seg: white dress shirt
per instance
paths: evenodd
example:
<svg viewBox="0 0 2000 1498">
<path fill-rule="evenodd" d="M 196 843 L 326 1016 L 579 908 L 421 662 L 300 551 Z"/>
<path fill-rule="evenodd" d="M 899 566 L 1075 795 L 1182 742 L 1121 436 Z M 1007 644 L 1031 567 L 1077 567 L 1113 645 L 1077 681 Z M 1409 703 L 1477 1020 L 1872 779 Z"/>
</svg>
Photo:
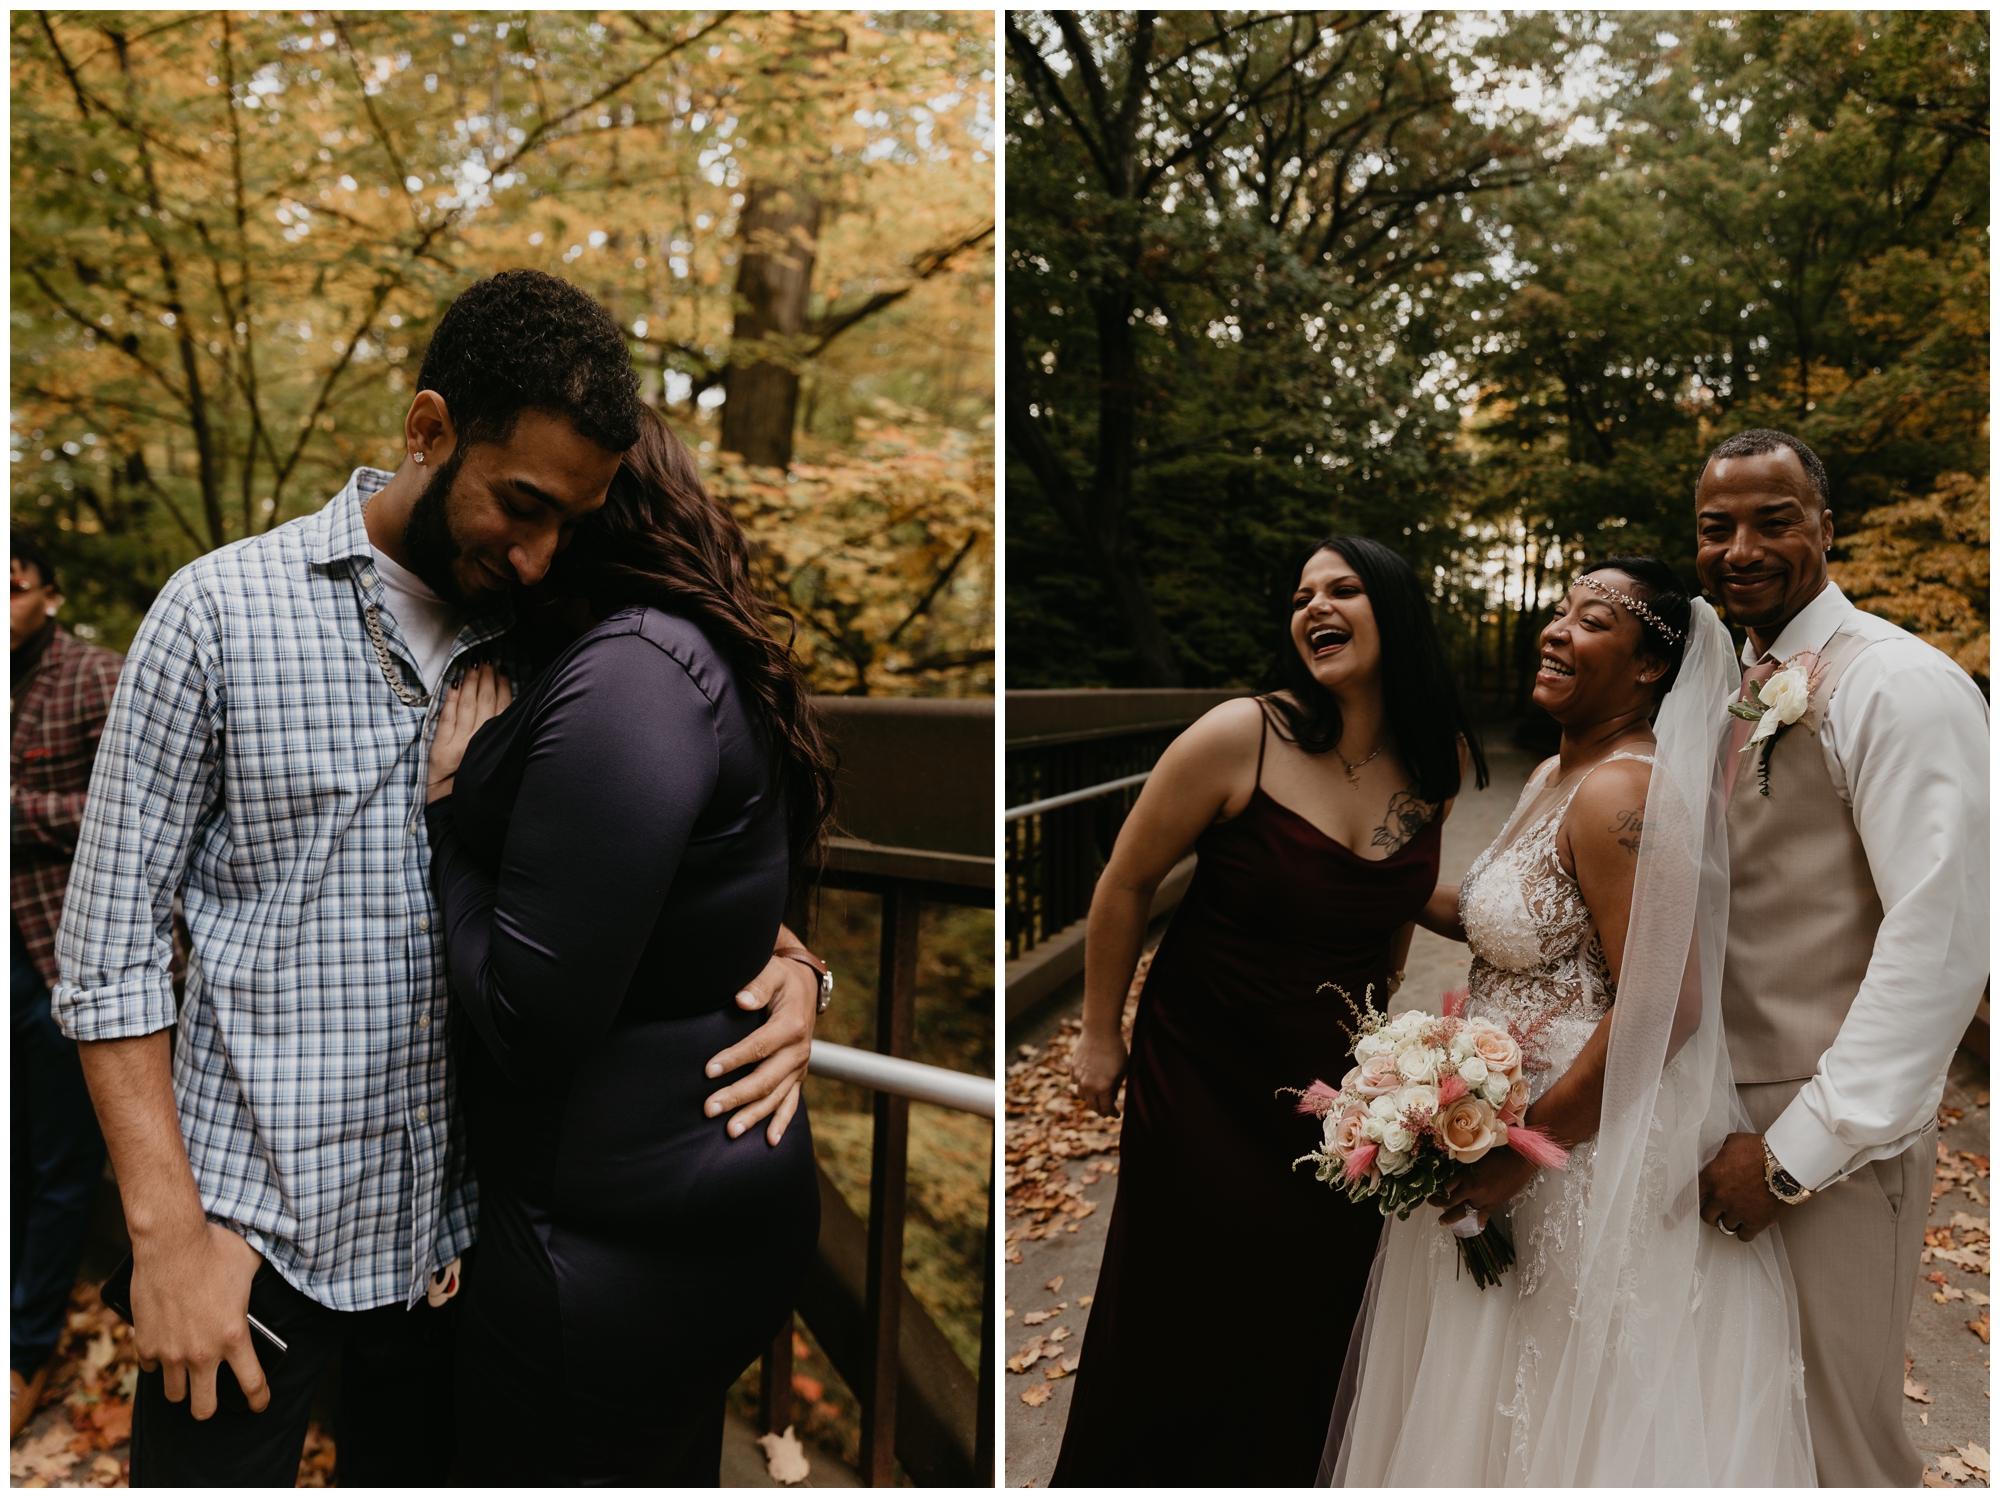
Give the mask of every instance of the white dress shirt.
<svg viewBox="0 0 2000 1498">
<path fill-rule="evenodd" d="M 1832 786 L 1851 811 L 1884 913 L 1865 979 L 1819 1069 L 1766 1133 L 1770 1150 L 1793 1177 L 1813 1190 L 1913 1144 L 1940 1104 L 1950 1059 L 1978 1004 L 1989 975 L 1989 735 L 1987 703 L 1968 675 L 1941 652 L 1898 626 L 1856 609 L 1832 582 L 1786 627 L 1765 656 L 1782 663 L 1803 651 L 1821 651 L 1841 626 L 1870 643 L 1849 662 L 1819 723 L 1819 738 Z M 1813 870 L 1799 869 L 1798 899 L 1812 899 Z M 1746 668 L 1761 659 L 1748 642 L 1742 654 Z"/>
</svg>

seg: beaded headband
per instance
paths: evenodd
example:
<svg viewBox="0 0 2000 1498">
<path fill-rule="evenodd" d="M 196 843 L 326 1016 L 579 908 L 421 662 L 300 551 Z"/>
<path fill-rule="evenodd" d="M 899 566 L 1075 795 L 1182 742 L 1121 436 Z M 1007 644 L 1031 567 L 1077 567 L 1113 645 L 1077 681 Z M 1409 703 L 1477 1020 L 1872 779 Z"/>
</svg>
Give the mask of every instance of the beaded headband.
<svg viewBox="0 0 2000 1498">
<path fill-rule="evenodd" d="M 1613 589 L 1599 582 L 1591 574 L 1580 574 L 1572 579 L 1572 586 L 1579 584 L 1586 586 L 1606 599 L 1622 605 L 1639 618 L 1650 624 L 1671 643 L 1680 644 L 1683 633 L 1672 628 L 1644 603 L 1624 593 Z"/>
</svg>

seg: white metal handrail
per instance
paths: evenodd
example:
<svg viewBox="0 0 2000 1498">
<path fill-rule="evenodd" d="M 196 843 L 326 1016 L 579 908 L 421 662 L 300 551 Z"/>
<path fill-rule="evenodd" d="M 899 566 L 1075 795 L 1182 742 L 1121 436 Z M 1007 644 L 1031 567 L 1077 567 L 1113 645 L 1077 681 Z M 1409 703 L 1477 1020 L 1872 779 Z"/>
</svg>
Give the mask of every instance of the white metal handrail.
<svg viewBox="0 0 2000 1498">
<path fill-rule="evenodd" d="M 813 1040 L 809 1073 L 993 1119 L 997 1115 L 995 1080 L 956 1072 L 948 1069 L 824 1041 Z"/>
<path fill-rule="evenodd" d="M 1083 801 L 1100 797 L 1147 781 L 1151 770 L 1007 809 L 1002 820 L 1012 821 Z"/>
</svg>

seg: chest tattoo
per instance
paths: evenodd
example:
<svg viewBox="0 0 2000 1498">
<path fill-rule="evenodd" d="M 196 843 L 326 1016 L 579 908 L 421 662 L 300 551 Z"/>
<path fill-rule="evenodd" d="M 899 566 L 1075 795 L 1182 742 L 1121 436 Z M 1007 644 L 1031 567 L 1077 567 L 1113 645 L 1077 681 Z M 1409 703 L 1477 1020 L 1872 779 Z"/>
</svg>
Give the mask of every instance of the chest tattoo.
<svg viewBox="0 0 2000 1498">
<path fill-rule="evenodd" d="M 1413 791 L 1398 791 L 1391 797 L 1382 823 L 1375 828 L 1371 840 L 1371 846 L 1387 849 L 1386 856 L 1392 856 L 1423 830 L 1433 817 L 1436 808 L 1416 796 Z"/>
</svg>

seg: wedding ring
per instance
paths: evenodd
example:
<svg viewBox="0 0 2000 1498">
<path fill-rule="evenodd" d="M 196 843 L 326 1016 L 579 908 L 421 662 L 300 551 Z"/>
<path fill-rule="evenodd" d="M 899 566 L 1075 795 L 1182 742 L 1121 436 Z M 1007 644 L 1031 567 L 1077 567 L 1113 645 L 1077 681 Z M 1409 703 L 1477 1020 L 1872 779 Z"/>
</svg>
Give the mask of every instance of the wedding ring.
<svg viewBox="0 0 2000 1498">
<path fill-rule="evenodd" d="M 1732 1229 L 1722 1224 L 1718 1221 L 1717 1225 L 1720 1231 L 1728 1236 L 1735 1237 L 1738 1235 L 1738 1230 Z"/>
</svg>

